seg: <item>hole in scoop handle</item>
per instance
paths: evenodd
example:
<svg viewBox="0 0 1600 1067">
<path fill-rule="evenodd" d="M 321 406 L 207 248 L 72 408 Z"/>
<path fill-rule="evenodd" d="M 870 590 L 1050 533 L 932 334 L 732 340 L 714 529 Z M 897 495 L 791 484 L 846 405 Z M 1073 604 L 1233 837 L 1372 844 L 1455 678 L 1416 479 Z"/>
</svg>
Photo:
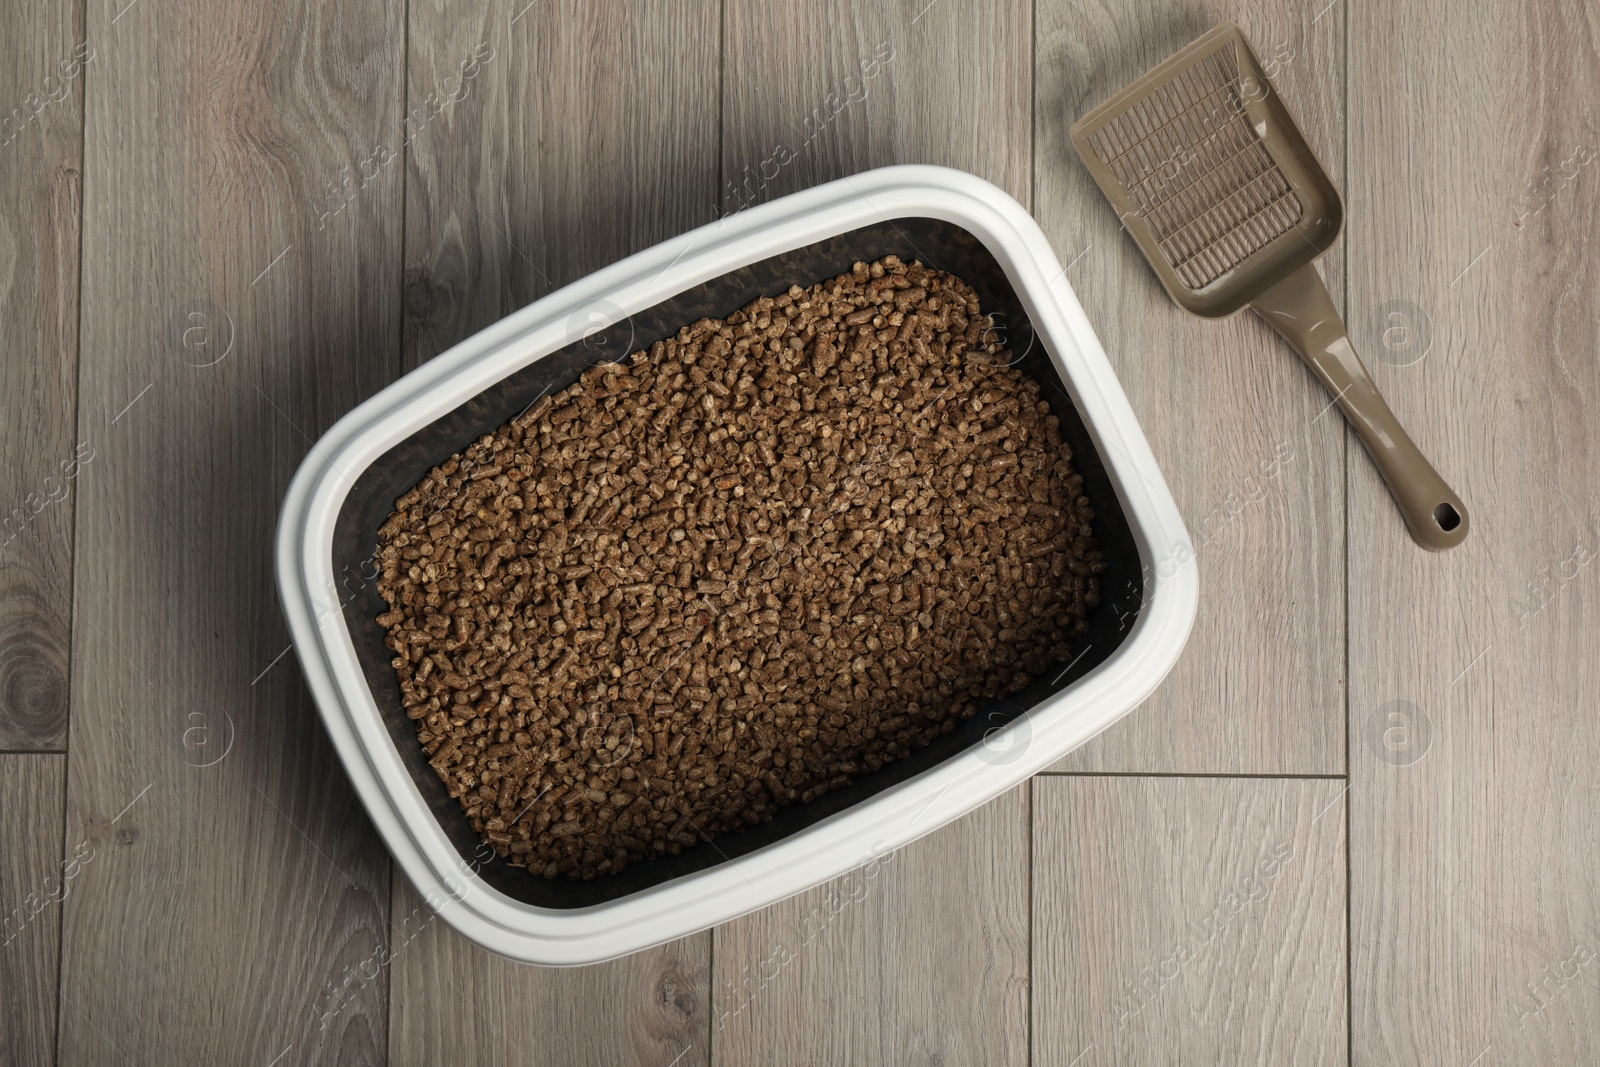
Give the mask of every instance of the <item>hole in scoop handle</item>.
<svg viewBox="0 0 1600 1067">
<path fill-rule="evenodd" d="M 1376 387 L 1351 344 L 1345 326 L 1314 267 L 1308 262 L 1261 294 L 1251 305 L 1290 343 L 1325 386 L 1363 442 L 1384 479 L 1415 541 L 1427 549 L 1440 550 L 1462 543 L 1471 527 L 1466 506 L 1411 440 Z"/>
</svg>

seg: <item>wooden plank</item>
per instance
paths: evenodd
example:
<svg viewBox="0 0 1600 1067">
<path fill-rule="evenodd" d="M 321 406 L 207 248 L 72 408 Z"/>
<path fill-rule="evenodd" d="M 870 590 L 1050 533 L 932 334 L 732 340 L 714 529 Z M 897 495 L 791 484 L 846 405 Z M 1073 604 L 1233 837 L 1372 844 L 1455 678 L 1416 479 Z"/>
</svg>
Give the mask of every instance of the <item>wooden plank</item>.
<svg viewBox="0 0 1600 1067">
<path fill-rule="evenodd" d="M 1416 549 L 1393 520 L 1369 463 L 1352 461 L 1350 557 L 1353 1063 L 1505 1065 L 1600 1062 L 1600 736 L 1594 728 L 1600 682 L 1600 510 L 1600 433 L 1592 410 L 1600 383 L 1594 352 L 1600 250 L 1589 237 L 1600 219 L 1600 135 L 1591 103 L 1600 95 L 1600 62 L 1592 4 L 1487 4 L 1465 21 L 1439 0 L 1352 6 L 1349 232 L 1350 306 L 1369 316 L 1386 307 L 1404 308 L 1432 340 L 1408 366 L 1377 365 L 1374 374 L 1402 420 L 1467 501 L 1473 526 L 1463 546 L 1437 556 Z"/>
<path fill-rule="evenodd" d="M 0 625 L 0 750 L 61 750 L 67 738 L 73 485 L 81 463 L 92 461 L 92 449 L 80 455 L 75 434 L 77 355 L 78 242 L 81 183 L 83 76 L 94 54 L 84 43 L 81 4 L 0 0 L 0 34 L 7 42 L 9 60 L 0 71 L 0 155 L 0 196 L 8 207 L 0 223 L 0 422 Z"/>
<path fill-rule="evenodd" d="M 720 1064 L 795 1062 L 959 1063 L 1015 1064 L 1026 1061 L 1026 801 L 1017 793 L 906 850 L 868 884 L 858 873 L 718 930 L 714 956 L 713 1060 Z M 780 5 L 728 0 L 725 17 L 723 210 L 733 211 L 860 170 L 897 163 L 935 163 L 977 173 L 1028 204 L 1031 194 L 1031 3 L 948 0 L 914 4 L 820 0 Z M 862 883 L 875 887 L 816 934 L 808 929 Z M 775 952 L 795 955 L 769 982 Z"/>
<path fill-rule="evenodd" d="M 483 57 L 461 98 L 429 123 L 412 122 L 408 161 L 405 359 L 412 367 L 539 296 L 640 249 L 712 220 L 716 206 L 720 8 L 714 0 L 701 0 L 635 9 L 571 0 L 461 5 L 430 0 L 411 5 L 409 78 L 412 109 L 461 73 L 461 63 L 476 52 Z M 604 965 L 569 972 L 527 967 L 490 955 L 434 923 L 393 964 L 391 1056 L 396 1063 L 491 1061 L 562 1064 L 705 1064 L 709 1055 L 706 1037 L 709 935 L 700 935 Z M 417 904 L 414 891 L 397 876 L 392 926 L 401 931 Z"/>
<path fill-rule="evenodd" d="M 712 220 L 716 214 L 719 5 L 713 0 L 691 0 L 636 11 L 594 0 L 452 3 L 429 0 L 412 5 L 410 52 L 410 133 L 406 209 L 406 367 L 411 368 L 542 295 L 623 257 Z M 431 94 L 447 94 L 474 53 L 483 55 L 461 98 L 435 118 L 419 117 Z"/>
<path fill-rule="evenodd" d="M 90 6 L 85 233 L 80 432 L 98 451 L 79 482 L 68 834 L 98 856 L 65 904 L 61 1063 L 374 1062 L 386 1047 L 384 983 L 346 980 L 380 953 L 387 926 L 389 861 L 362 817 L 294 666 L 272 581 L 272 540 L 281 494 L 316 434 L 394 375 L 399 345 L 400 171 L 385 168 L 337 214 L 329 202 L 399 128 L 403 95 L 401 6 L 368 0 L 335 8 L 294 0 L 261 4 L 183 1 Z"/>
<path fill-rule="evenodd" d="M 53 1062 L 56 1036 L 60 908 L 94 859 L 92 850 L 77 845 L 64 856 L 62 832 L 65 760 L 62 755 L 30 754 L 0 754 L 0 1046 L 0 1065 L 27 1065 Z"/>
<path fill-rule="evenodd" d="M 1204 593 L 1186 653 L 1160 690 L 1141 708 L 1056 766 L 1061 770 L 1205 773 L 1343 773 L 1343 557 L 1344 429 L 1328 398 L 1288 347 L 1253 313 L 1214 323 L 1189 316 L 1171 302 L 1083 166 L 1068 138 L 1070 124 L 1218 21 L 1237 18 L 1335 181 L 1343 180 L 1343 9 L 1269 4 L 1201 5 L 1177 14 L 1106 0 L 1085 4 L 1041 0 L 1038 12 L 1036 212 L 1113 364 L 1187 523 Z M 1338 298 L 1343 256 L 1337 247 L 1320 264 Z M 1138 602 L 1131 589 L 1105 590 L 1114 611 L 1129 612 Z"/>
<path fill-rule="evenodd" d="M 1344 782 L 1336 780 L 1045 776 L 1034 779 L 1033 908 L 1034 1062 L 1090 1067 L 1113 1064 L 1344 1064 L 1346 1055 Z"/>
<path fill-rule="evenodd" d="M 515 964 L 466 942 L 430 910 L 409 884 L 397 877 L 390 944 L 393 957 L 390 1062 L 394 1064 L 501 1063 L 543 1067 L 609 1067 L 616 1064 L 637 1064 L 641 1067 L 684 1067 L 708 1062 L 708 980 L 707 935 L 690 937 L 610 963 L 565 970 Z"/>
<path fill-rule="evenodd" d="M 1026 204 L 1031 194 L 1030 97 L 1031 40 L 1030 4 L 1019 0 L 983 4 L 973 0 L 938 0 L 924 4 L 816 0 L 778 5 L 731 0 L 726 5 L 726 64 L 724 74 L 723 211 L 735 210 L 866 169 L 897 163 L 929 163 L 957 167 L 990 180 Z"/>
<path fill-rule="evenodd" d="M 716 929 L 712 1014 L 713 1062 L 722 1066 L 761 1063 L 985 1064 L 1002 1067 L 1029 1063 L 1028 787 L 1024 786 L 904 849 L 877 857 L 849 875 Z"/>
</svg>

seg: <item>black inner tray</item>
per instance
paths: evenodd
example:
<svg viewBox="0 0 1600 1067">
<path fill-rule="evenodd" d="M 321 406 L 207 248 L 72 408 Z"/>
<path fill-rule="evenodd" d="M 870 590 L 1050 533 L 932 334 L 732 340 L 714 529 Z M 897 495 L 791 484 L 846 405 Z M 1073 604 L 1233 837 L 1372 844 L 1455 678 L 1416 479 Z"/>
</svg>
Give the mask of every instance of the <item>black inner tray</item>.
<svg viewBox="0 0 1600 1067">
<path fill-rule="evenodd" d="M 790 835 L 949 759 L 1076 680 L 1110 656 L 1126 637 L 1143 601 L 1142 571 L 1131 533 L 1102 461 L 1003 270 L 979 240 L 953 223 L 910 216 L 854 230 L 752 264 L 698 285 L 520 369 L 403 440 L 369 466 L 352 487 L 338 515 L 332 545 L 333 569 L 341 588 L 342 611 L 368 684 L 400 756 L 465 865 L 507 896 L 536 907 L 573 909 L 610 901 L 742 856 Z M 592 880 L 546 879 L 503 861 L 484 845 L 427 761 L 412 721 L 406 717 L 378 615 L 388 610 L 372 580 L 378 530 L 393 511 L 394 502 L 434 467 L 516 415 L 542 394 L 560 391 L 596 362 L 622 359 L 702 317 L 722 318 L 762 295 L 777 295 L 795 284 L 807 287 L 889 254 L 958 275 L 972 286 L 1018 360 L 1017 367 L 1043 384 L 1095 511 L 1094 531 L 1108 568 L 1100 577 L 1102 603 L 1092 615 L 1090 631 L 1074 643 L 1071 656 L 1021 694 L 993 703 L 927 747 L 808 803 L 783 808 L 770 822 Z M 988 758 L 1001 764 L 1021 755 L 1020 745 L 991 748 Z"/>
</svg>

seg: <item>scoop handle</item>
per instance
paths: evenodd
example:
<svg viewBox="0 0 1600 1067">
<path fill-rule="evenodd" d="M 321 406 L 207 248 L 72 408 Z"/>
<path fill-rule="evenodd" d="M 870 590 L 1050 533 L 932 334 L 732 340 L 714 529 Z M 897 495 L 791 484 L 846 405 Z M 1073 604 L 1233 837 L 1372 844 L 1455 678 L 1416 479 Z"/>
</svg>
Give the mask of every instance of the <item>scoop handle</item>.
<svg viewBox="0 0 1600 1067">
<path fill-rule="evenodd" d="M 1355 429 L 1382 475 L 1415 541 L 1427 550 L 1442 550 L 1462 543 L 1471 525 L 1465 505 L 1415 445 L 1383 398 L 1351 344 L 1347 330 L 1315 268 L 1308 262 L 1262 293 L 1251 306 L 1290 343 L 1333 396 L 1351 426 Z"/>
</svg>

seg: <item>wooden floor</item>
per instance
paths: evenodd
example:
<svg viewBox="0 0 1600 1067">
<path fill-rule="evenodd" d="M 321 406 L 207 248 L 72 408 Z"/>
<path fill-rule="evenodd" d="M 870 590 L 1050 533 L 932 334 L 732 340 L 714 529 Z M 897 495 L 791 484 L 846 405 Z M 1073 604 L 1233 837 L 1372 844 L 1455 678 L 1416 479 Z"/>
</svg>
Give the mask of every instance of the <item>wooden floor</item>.
<svg viewBox="0 0 1600 1067">
<path fill-rule="evenodd" d="M 0 0 L 0 315 L 0 908 L 0 1060 L 14 1064 L 1059 1065 L 1134 1064 L 1587 1065 L 1600 1063 L 1600 377 L 1600 7 L 1578 0 L 1329 0 L 1151 5 L 1130 0 L 674 0 L 632 5 L 571 0 Z M 1033 782 L 896 855 L 862 891 L 825 887 L 714 930 L 607 965 L 558 972 L 504 963 L 431 920 L 360 812 L 300 679 L 274 595 L 269 545 L 286 482 L 317 436 L 357 401 L 485 324 L 607 263 L 734 209 L 873 166 L 913 160 L 980 173 L 1029 205 L 1049 236 L 1140 417 L 1198 548 L 1203 604 L 1183 661 L 1146 706 Z M 1412 545 L 1370 464 L 1307 373 L 1258 319 L 1191 320 L 1166 299 L 1069 148 L 1070 121 L 1216 21 L 1240 20 L 1347 199 L 1348 227 L 1322 269 L 1390 403 L 1474 510 L 1466 545 L 1434 556 Z"/>
</svg>

